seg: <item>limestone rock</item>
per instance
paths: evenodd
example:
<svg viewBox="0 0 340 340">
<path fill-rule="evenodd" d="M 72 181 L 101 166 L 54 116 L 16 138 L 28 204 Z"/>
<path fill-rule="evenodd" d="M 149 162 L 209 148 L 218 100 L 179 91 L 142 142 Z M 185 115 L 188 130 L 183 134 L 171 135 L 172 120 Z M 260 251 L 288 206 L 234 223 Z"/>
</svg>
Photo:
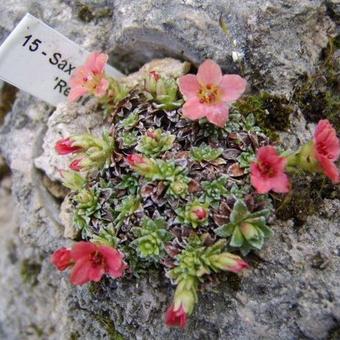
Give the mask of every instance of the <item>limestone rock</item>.
<svg viewBox="0 0 340 340">
<path fill-rule="evenodd" d="M 73 241 L 65 239 L 59 215 L 60 206 L 43 185 L 41 172 L 34 167 L 34 159 L 40 156 L 49 115 L 59 116 L 63 125 L 63 115 L 73 112 L 75 120 L 79 109 L 62 106 L 54 113 L 50 107 L 25 94 L 19 92 L 17 99 L 0 132 L 0 150 L 12 170 L 12 198 L 0 192 L 0 245 L 2 252 L 0 259 L 0 338 L 13 340 L 27 338 L 67 339 L 71 338 L 98 339 L 121 335 L 129 339 L 329 339 L 339 333 L 339 230 L 340 200 L 325 200 L 314 216 L 309 216 L 303 226 L 294 225 L 293 221 L 277 222 L 273 228 L 275 233 L 263 250 L 254 256 L 251 270 L 242 276 L 226 275 L 220 285 L 202 292 L 199 304 L 186 331 L 170 330 L 165 327 L 161 317 L 170 301 L 173 289 L 161 273 L 149 273 L 139 279 L 118 281 L 107 280 L 97 285 L 72 287 L 68 281 L 67 274 L 56 272 L 49 262 L 49 254 L 58 247 L 70 245 Z M 300 81 L 299 75 L 313 71 L 326 44 L 328 35 L 333 36 L 339 12 L 337 1 L 307 0 L 229 0 L 179 0 L 83 1 L 53 0 L 46 2 L 12 0 L 0 3 L 0 43 L 28 11 L 89 50 L 104 50 L 111 54 L 110 62 L 122 70 L 135 70 L 146 62 L 158 57 L 175 57 L 192 62 L 196 67 L 205 58 L 212 58 L 228 72 L 244 71 L 252 88 L 290 95 Z M 294 145 L 310 136 L 309 124 L 298 116 L 294 123 L 298 130 L 298 140 L 293 129 L 284 136 L 286 145 Z M 39 164 L 54 179 L 58 179 L 55 170 L 60 164 L 48 169 L 49 159 L 45 153 L 45 165 Z M 233 62 L 232 53 L 240 58 L 242 62 Z M 45 144 L 45 151 L 53 148 Z"/>
</svg>

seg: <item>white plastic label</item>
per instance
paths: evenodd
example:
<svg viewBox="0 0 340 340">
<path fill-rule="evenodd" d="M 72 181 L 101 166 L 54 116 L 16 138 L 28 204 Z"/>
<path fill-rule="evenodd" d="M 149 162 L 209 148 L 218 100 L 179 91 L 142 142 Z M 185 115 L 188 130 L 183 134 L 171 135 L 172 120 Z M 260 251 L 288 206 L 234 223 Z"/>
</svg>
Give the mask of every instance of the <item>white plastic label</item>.
<svg viewBox="0 0 340 340">
<path fill-rule="evenodd" d="M 61 34 L 45 24 L 30 14 L 26 14 L 25 16 L 11 33 L 0 47 L 0 78 L 54 106 L 62 102 L 66 101 L 70 89 L 68 85 L 68 80 L 75 69 L 84 63 L 89 53 L 73 42 Z M 108 65 L 105 70 L 107 74 L 115 78 L 123 76 L 119 71 Z"/>
</svg>

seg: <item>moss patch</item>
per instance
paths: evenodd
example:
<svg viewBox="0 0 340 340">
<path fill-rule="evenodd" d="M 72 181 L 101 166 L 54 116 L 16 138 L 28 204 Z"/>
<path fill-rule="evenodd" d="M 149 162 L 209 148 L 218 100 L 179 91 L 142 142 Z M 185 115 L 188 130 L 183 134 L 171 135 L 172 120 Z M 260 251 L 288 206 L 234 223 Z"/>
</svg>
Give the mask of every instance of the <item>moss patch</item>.
<svg viewBox="0 0 340 340">
<path fill-rule="evenodd" d="M 90 22 L 95 19 L 99 19 L 107 17 L 111 17 L 113 13 L 112 9 L 108 7 L 97 8 L 89 6 L 85 4 L 78 2 L 77 5 L 77 10 L 78 18 L 82 21 L 86 23 Z"/>
<path fill-rule="evenodd" d="M 256 120 L 256 124 L 269 136 L 271 140 L 277 140 L 278 136 L 277 131 L 284 131 L 288 129 L 290 125 L 289 115 L 293 112 L 293 108 L 285 97 L 275 96 L 265 92 L 259 94 L 245 97 L 237 102 L 235 106 L 241 114 L 246 115 L 250 113 L 254 114 Z"/>
<path fill-rule="evenodd" d="M 0 124 L 2 124 L 5 116 L 11 109 L 16 97 L 16 94 L 18 90 L 13 86 L 5 82 L 0 92 Z"/>
<path fill-rule="evenodd" d="M 99 322 L 101 326 L 105 329 L 110 340 L 124 340 L 124 338 L 115 328 L 115 326 L 113 322 L 109 316 L 103 313 L 104 314 L 98 314 L 94 316 L 97 322 Z"/>
<path fill-rule="evenodd" d="M 38 279 L 37 278 L 41 270 L 41 265 L 29 259 L 26 259 L 22 261 L 20 268 L 20 274 L 23 282 L 28 284 L 32 286 L 32 287 L 37 285 L 38 281 Z"/>
<path fill-rule="evenodd" d="M 328 118 L 338 131 L 340 130 L 340 97 L 339 93 L 340 89 L 339 66 L 339 61 L 336 60 L 335 51 L 339 49 L 340 41 L 340 36 L 337 37 L 329 39 L 328 47 L 321 52 L 321 61 L 318 70 L 312 75 L 304 75 L 302 79 L 301 78 L 303 85 L 297 88 L 293 97 L 293 101 L 297 103 L 301 110 L 307 120 L 315 123 L 322 119 Z"/>
<path fill-rule="evenodd" d="M 292 182 L 293 188 L 287 195 L 274 197 L 274 205 L 276 209 L 276 217 L 282 220 L 294 219 L 295 225 L 300 226 L 304 224 L 309 216 L 319 212 L 324 198 L 339 199 L 340 197 L 340 188 L 335 186 L 327 179 L 321 175 L 314 176 L 311 180 L 302 175 L 294 177 Z"/>
</svg>

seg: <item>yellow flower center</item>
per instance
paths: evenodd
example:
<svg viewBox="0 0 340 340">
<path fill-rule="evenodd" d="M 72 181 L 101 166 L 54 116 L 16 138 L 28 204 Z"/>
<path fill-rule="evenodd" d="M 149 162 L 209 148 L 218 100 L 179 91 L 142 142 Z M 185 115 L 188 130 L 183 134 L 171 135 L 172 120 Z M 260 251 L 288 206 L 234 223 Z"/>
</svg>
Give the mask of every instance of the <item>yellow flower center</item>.
<svg viewBox="0 0 340 340">
<path fill-rule="evenodd" d="M 217 104 L 221 102 L 221 92 L 219 87 L 215 85 L 211 84 L 206 84 L 208 85 L 202 85 L 198 93 L 198 96 L 200 100 L 200 103 L 205 104 Z"/>
<path fill-rule="evenodd" d="M 100 83 L 102 79 L 102 75 L 98 74 L 99 75 L 92 74 L 90 75 L 89 75 L 83 80 L 86 82 L 84 86 L 90 92 L 95 91 L 97 87 Z"/>
</svg>

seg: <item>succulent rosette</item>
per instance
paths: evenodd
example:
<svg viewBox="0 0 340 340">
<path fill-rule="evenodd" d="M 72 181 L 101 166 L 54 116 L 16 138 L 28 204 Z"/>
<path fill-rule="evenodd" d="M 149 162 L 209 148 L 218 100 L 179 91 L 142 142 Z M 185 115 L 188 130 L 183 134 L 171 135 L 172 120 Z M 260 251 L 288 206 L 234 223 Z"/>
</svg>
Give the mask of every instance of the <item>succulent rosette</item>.
<svg viewBox="0 0 340 340">
<path fill-rule="evenodd" d="M 71 270 L 70 282 L 74 284 L 84 284 L 91 281 L 97 282 L 105 275 L 118 280 L 126 273 L 139 276 L 151 265 L 163 269 L 170 280 L 176 287 L 173 299 L 165 314 L 165 324 L 185 328 L 199 300 L 198 292 L 201 282 L 214 282 L 217 273 L 225 271 L 239 274 L 250 267 L 243 257 L 252 251 L 260 251 L 271 235 L 270 222 L 273 215 L 270 192 L 285 193 L 293 187 L 287 175 L 293 167 L 307 168 L 302 164 L 306 157 L 298 151 L 287 157 L 270 144 L 269 139 L 253 121 L 250 128 L 249 117 L 243 117 L 232 105 L 245 92 L 247 81 L 239 75 L 223 75 L 219 66 L 213 60 L 207 60 L 199 67 L 197 75 L 190 74 L 174 77 L 159 70 L 150 70 L 140 83 L 129 90 L 123 84 L 105 75 L 104 68 L 107 57 L 95 52 L 75 74 L 71 83 L 73 100 L 86 93 L 97 97 L 99 106 L 111 127 L 100 136 L 88 134 L 65 137 L 56 142 L 55 150 L 62 157 L 69 157 L 71 170 L 62 171 L 64 185 L 71 190 L 68 196 L 73 210 L 73 223 L 82 241 L 75 243 L 71 249 L 62 247 L 53 254 L 51 261 L 60 271 Z M 339 179 L 335 164 L 339 154 L 339 143 L 334 131 L 325 121 L 318 126 L 314 139 L 309 146 L 315 172 L 323 172 L 335 182 Z"/>
</svg>

